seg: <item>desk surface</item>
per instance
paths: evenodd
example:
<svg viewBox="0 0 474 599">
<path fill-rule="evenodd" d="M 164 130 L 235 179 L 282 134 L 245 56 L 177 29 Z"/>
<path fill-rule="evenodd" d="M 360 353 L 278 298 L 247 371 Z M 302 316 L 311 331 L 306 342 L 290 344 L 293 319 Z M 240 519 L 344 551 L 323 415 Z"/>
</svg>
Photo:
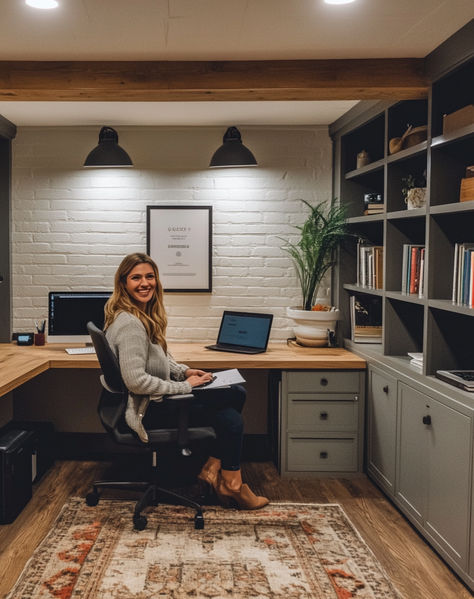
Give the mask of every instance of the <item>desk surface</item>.
<svg viewBox="0 0 474 599">
<path fill-rule="evenodd" d="M 252 355 L 212 351 L 197 343 L 170 343 L 169 348 L 175 360 L 195 368 L 210 369 L 236 368 L 247 369 L 354 369 L 358 370 L 365 369 L 366 363 L 363 359 L 344 349 L 338 348 L 315 348 L 289 347 L 285 344 L 271 344 L 265 353 Z M 65 347 L 73 347 L 75 344 L 49 344 L 43 347 L 27 346 L 19 346 L 13 344 L 0 344 L 0 397 L 50 368 L 82 368 L 89 369 L 100 368 L 95 354 L 77 355 L 70 355 L 65 352 Z"/>
</svg>

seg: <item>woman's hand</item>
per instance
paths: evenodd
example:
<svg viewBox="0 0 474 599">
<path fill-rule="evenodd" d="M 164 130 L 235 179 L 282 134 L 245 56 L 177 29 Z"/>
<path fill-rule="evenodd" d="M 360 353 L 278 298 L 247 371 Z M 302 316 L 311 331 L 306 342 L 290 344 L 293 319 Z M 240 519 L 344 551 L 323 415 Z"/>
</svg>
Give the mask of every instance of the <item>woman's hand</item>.
<svg viewBox="0 0 474 599">
<path fill-rule="evenodd" d="M 212 380 L 212 373 L 207 373 L 203 371 L 188 369 L 187 373 L 191 372 L 189 371 L 201 373 L 203 374 L 192 374 L 187 377 L 186 381 L 193 387 L 201 385 Z"/>
<path fill-rule="evenodd" d="M 193 376 L 193 375 L 198 376 L 202 376 L 206 374 L 210 374 L 202 370 L 198 369 L 194 369 L 188 368 L 185 372 L 185 377 L 187 378 Z"/>
</svg>

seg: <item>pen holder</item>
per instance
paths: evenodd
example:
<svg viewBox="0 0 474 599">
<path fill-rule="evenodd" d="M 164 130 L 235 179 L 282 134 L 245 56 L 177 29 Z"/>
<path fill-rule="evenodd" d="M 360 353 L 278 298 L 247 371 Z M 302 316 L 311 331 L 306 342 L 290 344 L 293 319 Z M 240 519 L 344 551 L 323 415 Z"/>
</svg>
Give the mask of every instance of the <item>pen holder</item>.
<svg viewBox="0 0 474 599">
<path fill-rule="evenodd" d="M 45 344 L 45 333 L 35 333 L 34 336 L 34 345 L 37 346 L 44 346 Z"/>
</svg>

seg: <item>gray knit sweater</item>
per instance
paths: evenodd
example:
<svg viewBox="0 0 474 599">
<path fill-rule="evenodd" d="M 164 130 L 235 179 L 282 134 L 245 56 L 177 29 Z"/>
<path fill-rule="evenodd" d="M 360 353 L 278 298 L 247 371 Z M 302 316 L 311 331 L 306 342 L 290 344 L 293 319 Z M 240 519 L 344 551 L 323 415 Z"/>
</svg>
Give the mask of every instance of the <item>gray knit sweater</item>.
<svg viewBox="0 0 474 599">
<path fill-rule="evenodd" d="M 113 351 L 118 358 L 123 381 L 129 392 L 129 397 L 126 414 L 127 424 L 138 434 L 142 441 L 147 442 L 148 438 L 141 421 L 150 400 L 161 401 L 163 395 L 172 394 L 189 393 L 192 387 L 185 379 L 185 373 L 188 368 L 185 364 L 177 364 L 170 354 L 166 354 L 161 346 L 150 341 L 144 326 L 138 318 L 127 312 L 120 312 L 106 331 L 106 337 Z"/>
</svg>

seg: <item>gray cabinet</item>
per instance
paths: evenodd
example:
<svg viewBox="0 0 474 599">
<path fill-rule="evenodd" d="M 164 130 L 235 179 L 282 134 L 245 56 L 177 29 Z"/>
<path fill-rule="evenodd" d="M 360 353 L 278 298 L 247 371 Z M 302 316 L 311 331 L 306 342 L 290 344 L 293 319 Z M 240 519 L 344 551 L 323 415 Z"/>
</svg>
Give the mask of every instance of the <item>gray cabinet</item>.
<svg viewBox="0 0 474 599">
<path fill-rule="evenodd" d="M 470 416 L 441 403 L 403 383 L 399 383 L 398 464 L 397 473 L 396 498 L 400 505 L 411 518 L 421 523 L 435 545 L 443 550 L 449 557 L 463 568 L 467 567 L 470 509 L 471 420 Z"/>
<path fill-rule="evenodd" d="M 388 494 L 393 495 L 395 488 L 395 472 L 397 400 L 397 379 L 371 366 L 368 370 L 368 443 L 367 466 L 369 472 L 385 490 Z"/>
<path fill-rule="evenodd" d="M 428 411 L 427 405 L 428 398 L 410 387 L 401 383 L 399 387 L 399 403 L 400 411 L 398 425 L 398 459 L 396 497 L 406 513 L 416 520 L 421 523 L 426 509 L 427 467 L 428 460 L 427 451 L 427 425 L 422 422 Z"/>
<path fill-rule="evenodd" d="M 279 470 L 283 476 L 343 474 L 359 472 L 362 466 L 365 373 L 360 371 L 283 371 L 282 376 L 280 396 L 280 429 Z"/>
<path fill-rule="evenodd" d="M 441 392 L 436 388 L 423 385 L 390 368 L 385 369 L 380 362 L 371 362 L 369 355 L 361 354 L 368 360 L 368 390 L 367 401 L 368 423 L 367 446 L 367 472 L 470 587 L 474 589 L 474 491 L 473 487 L 474 409 L 470 396 L 464 402 Z"/>
</svg>

